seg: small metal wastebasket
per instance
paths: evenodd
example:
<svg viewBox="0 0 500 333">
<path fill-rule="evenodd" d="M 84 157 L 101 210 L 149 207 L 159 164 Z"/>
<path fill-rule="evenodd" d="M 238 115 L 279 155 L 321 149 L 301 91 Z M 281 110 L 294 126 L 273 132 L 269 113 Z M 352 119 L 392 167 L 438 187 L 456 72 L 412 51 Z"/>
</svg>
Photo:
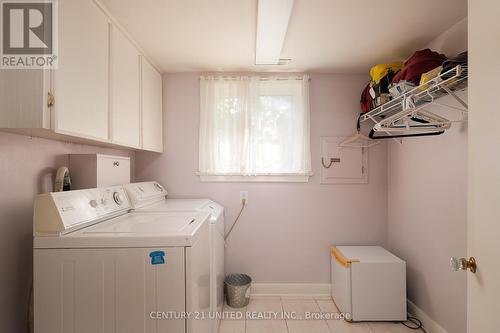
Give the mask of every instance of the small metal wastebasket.
<svg viewBox="0 0 500 333">
<path fill-rule="evenodd" d="M 229 274 L 224 281 L 226 292 L 226 297 L 227 303 L 230 307 L 237 308 L 245 307 L 249 302 L 249 289 L 252 281 L 251 277 L 245 274 Z"/>
</svg>

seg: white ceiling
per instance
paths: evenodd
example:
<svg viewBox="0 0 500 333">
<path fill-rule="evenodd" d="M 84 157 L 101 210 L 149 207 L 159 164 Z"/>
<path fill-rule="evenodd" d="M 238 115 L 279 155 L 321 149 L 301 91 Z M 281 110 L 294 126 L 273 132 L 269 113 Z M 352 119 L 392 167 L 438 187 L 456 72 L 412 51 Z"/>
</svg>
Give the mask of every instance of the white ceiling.
<svg viewBox="0 0 500 333">
<path fill-rule="evenodd" d="M 295 0 L 282 53 L 282 58 L 292 58 L 288 65 L 282 66 L 254 66 L 257 0 L 100 0 L 128 31 L 160 69 L 166 72 L 201 71 L 298 71 L 352 73 L 366 73 L 373 64 L 406 58 L 415 50 L 421 48 L 434 38 L 467 15 L 467 0 Z"/>
</svg>

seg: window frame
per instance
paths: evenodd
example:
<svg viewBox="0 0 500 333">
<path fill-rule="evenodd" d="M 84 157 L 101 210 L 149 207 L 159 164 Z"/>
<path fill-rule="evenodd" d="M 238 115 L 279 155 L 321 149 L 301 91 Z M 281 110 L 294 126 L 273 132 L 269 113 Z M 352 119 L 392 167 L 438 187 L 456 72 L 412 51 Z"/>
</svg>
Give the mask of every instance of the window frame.
<svg viewBox="0 0 500 333">
<path fill-rule="evenodd" d="M 283 182 L 288 182 L 307 183 L 313 175 L 312 170 L 311 145 L 310 134 L 310 114 L 309 95 L 308 86 L 304 92 L 305 103 L 307 103 L 307 112 L 308 116 L 307 123 L 308 129 L 307 131 L 309 136 L 308 141 L 308 157 L 305 157 L 308 161 L 310 171 L 306 172 L 286 173 L 253 174 L 237 173 L 221 173 L 215 172 L 213 173 L 195 172 L 201 182 L 260 182 L 264 183 Z M 308 85 L 311 78 L 307 75 L 295 76 L 291 77 L 290 76 L 280 77 L 259 77 L 257 78 L 266 81 L 275 80 L 307 80 Z M 216 76 L 208 78 L 214 80 L 221 79 L 239 79 L 234 77 L 230 78 L 225 77 Z M 201 141 L 198 146 L 198 149 L 201 149 Z M 202 76 L 200 80 L 205 79 Z M 201 92 L 201 84 L 200 86 L 200 94 Z M 243 77 L 247 79 L 249 77 Z"/>
<path fill-rule="evenodd" d="M 313 175 L 312 173 L 303 175 L 299 174 L 279 175 L 280 174 L 266 175 L 222 175 L 206 174 L 202 174 L 198 172 L 197 174 L 201 182 L 260 182 L 264 183 L 283 182 L 290 182 L 307 183 Z"/>
</svg>

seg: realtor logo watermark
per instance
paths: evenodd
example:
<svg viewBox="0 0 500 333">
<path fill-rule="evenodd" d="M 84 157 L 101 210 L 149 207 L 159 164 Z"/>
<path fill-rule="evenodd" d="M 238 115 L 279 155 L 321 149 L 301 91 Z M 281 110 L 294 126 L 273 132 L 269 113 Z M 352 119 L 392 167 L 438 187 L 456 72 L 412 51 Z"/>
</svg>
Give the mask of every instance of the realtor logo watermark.
<svg viewBox="0 0 500 333">
<path fill-rule="evenodd" d="M 33 0 L 31 1 L 1 1 L 1 25 L 1 34 L 0 68 L 5 69 L 52 69 L 57 68 L 57 52 L 58 48 L 57 27 L 57 0 Z"/>
</svg>

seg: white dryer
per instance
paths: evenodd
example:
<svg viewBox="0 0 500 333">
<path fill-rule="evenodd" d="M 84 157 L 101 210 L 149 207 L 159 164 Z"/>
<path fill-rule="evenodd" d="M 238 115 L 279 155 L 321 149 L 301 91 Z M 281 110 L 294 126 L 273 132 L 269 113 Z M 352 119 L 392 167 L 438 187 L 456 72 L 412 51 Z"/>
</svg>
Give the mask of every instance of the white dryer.
<svg viewBox="0 0 500 333">
<path fill-rule="evenodd" d="M 136 332 L 208 333 L 211 329 L 211 323 L 207 318 L 210 304 L 209 293 L 209 213 L 202 212 L 129 213 L 130 203 L 122 186 L 45 194 L 35 197 L 34 218 L 34 325 L 36 333 L 71 332 Z"/>
<path fill-rule="evenodd" d="M 217 333 L 220 320 L 216 313 L 221 313 L 224 300 L 224 293 L 223 289 L 225 273 L 224 268 L 224 256 L 225 244 L 224 237 L 225 231 L 224 208 L 219 204 L 209 199 L 167 199 L 167 191 L 164 186 L 155 181 L 147 182 L 135 183 L 123 185 L 131 201 L 132 206 L 136 212 L 206 212 L 210 214 L 210 277 L 210 307 L 211 317 L 214 318 L 212 332 Z"/>
</svg>

